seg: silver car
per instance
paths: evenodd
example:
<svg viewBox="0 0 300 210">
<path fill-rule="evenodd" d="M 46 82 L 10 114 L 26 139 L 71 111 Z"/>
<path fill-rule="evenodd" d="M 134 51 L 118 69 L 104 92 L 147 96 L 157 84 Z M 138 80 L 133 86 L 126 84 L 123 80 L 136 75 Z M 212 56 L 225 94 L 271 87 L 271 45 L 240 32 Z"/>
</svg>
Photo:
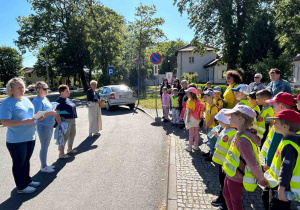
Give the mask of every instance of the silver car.
<svg viewBox="0 0 300 210">
<path fill-rule="evenodd" d="M 6 88 L 0 88 L 0 95 L 5 95 L 6 93 Z"/>
<path fill-rule="evenodd" d="M 127 105 L 131 108 L 129 109 L 134 109 L 136 100 L 135 96 L 135 92 L 131 90 L 128 86 L 124 85 L 112 85 L 108 86 L 105 86 L 101 88 L 99 92 L 101 99 L 106 100 L 105 108 L 109 111 L 113 106 L 126 105 Z"/>
</svg>

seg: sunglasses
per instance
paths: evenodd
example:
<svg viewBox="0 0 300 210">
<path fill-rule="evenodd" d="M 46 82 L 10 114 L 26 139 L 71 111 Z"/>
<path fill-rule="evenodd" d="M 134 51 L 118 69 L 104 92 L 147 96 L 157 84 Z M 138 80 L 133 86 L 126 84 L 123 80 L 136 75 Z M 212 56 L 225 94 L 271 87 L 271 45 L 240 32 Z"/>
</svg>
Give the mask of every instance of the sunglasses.
<svg viewBox="0 0 300 210">
<path fill-rule="evenodd" d="M 256 79 L 261 78 L 259 77 L 253 77 Z"/>
<path fill-rule="evenodd" d="M 44 91 L 49 90 L 49 88 L 42 88 Z"/>
</svg>

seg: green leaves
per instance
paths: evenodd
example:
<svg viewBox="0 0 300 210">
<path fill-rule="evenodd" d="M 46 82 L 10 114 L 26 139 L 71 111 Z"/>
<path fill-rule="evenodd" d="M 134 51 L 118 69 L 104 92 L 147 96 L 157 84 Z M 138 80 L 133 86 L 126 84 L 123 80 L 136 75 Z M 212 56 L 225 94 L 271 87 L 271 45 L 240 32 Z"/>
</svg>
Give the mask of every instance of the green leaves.
<svg viewBox="0 0 300 210">
<path fill-rule="evenodd" d="M 21 75 L 22 61 L 23 59 L 16 49 L 9 47 L 8 47 L 2 46 L 4 47 L 0 47 L 0 79 L 5 85 L 11 78 Z"/>
</svg>

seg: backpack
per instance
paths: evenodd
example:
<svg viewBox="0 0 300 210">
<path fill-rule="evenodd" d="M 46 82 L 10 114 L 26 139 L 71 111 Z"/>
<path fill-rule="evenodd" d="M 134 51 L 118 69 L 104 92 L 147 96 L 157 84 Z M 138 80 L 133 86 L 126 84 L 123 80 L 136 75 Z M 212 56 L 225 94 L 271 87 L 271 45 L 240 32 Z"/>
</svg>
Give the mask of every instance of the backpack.
<svg viewBox="0 0 300 210">
<path fill-rule="evenodd" d="M 223 108 L 227 108 L 228 106 L 228 102 L 225 100 L 221 98 L 220 97 L 217 101 L 217 105 L 220 100 L 223 102 Z"/>
<path fill-rule="evenodd" d="M 196 102 L 195 111 L 192 113 L 195 119 L 200 120 L 198 119 L 203 119 L 204 111 L 204 106 L 198 99 L 197 101 L 193 100 Z"/>
<path fill-rule="evenodd" d="M 213 104 L 210 109 L 210 116 L 213 108 L 214 107 L 218 107 L 214 104 Z M 214 121 L 217 126 L 219 124 L 215 118 L 214 117 Z"/>
</svg>

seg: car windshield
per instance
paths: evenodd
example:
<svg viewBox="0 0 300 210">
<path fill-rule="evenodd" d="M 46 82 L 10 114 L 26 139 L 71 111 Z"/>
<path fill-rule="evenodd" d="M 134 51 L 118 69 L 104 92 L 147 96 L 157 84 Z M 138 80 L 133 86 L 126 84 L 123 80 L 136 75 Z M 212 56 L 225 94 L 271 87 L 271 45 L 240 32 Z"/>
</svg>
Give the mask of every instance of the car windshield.
<svg viewBox="0 0 300 210">
<path fill-rule="evenodd" d="M 114 92 L 123 92 L 130 91 L 130 88 L 126 86 L 113 86 L 115 87 L 111 87 L 113 93 Z"/>
</svg>

